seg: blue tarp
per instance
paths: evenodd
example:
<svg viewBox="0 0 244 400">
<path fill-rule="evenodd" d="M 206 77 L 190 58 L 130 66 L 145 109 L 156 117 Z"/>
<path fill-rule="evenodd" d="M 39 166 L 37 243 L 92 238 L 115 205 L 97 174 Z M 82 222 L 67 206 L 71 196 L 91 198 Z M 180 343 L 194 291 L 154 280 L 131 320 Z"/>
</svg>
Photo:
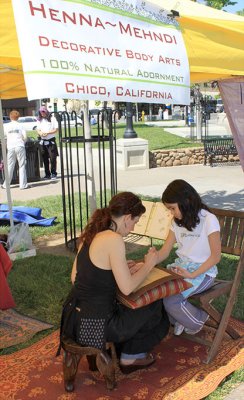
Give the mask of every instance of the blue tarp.
<svg viewBox="0 0 244 400">
<path fill-rule="evenodd" d="M 28 225 L 49 226 L 53 225 L 54 221 L 55 221 L 56 217 L 49 218 L 45 218 L 41 216 L 41 213 L 42 209 L 40 208 L 29 207 L 19 206 L 14 206 L 12 207 L 13 213 L 13 219 L 14 223 L 24 222 L 28 224 Z M 6 222 L 6 221 L 10 221 L 9 206 L 5 204 L 0 204 L 0 224 L 2 220 L 3 221 Z"/>
</svg>

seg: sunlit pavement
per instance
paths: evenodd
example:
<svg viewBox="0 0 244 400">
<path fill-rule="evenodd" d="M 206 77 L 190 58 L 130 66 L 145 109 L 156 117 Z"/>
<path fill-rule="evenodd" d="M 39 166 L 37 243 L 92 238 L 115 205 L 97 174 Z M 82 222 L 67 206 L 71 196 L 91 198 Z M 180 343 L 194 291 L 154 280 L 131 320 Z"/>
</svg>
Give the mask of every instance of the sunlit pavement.
<svg viewBox="0 0 244 400">
<path fill-rule="evenodd" d="M 244 178 L 243 171 L 240 165 L 231 166 L 219 165 L 214 167 L 199 165 L 193 165 L 191 166 L 182 166 L 162 168 L 155 168 L 147 170 L 123 171 L 118 169 L 118 191 L 125 190 L 132 191 L 138 194 L 160 198 L 166 186 L 174 179 L 186 179 L 199 193 L 205 202 L 211 206 L 222 208 L 231 208 L 239 210 L 244 210 Z M 61 183 L 61 179 L 54 181 L 41 181 L 30 183 L 31 188 L 24 190 L 20 190 L 18 185 L 11 185 L 11 191 L 12 200 L 21 200 L 22 201 L 39 198 L 45 196 L 62 195 Z M 7 195 L 5 189 L 0 189 L 0 203 L 7 203 Z M 98 181 L 98 175 L 94 166 L 95 174 L 96 190 L 99 190 Z M 74 179 L 74 187 L 77 191 L 77 179 Z M 43 170 L 41 175 L 44 176 Z M 80 181 L 83 182 L 83 177 Z M 107 181 L 108 186 L 110 181 Z"/>
</svg>

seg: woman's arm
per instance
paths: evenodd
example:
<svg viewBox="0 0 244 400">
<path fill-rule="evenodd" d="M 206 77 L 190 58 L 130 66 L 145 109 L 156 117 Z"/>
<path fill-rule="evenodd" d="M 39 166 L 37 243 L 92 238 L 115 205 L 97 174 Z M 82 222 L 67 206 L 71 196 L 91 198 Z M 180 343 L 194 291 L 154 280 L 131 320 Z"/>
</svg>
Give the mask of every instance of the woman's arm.
<svg viewBox="0 0 244 400">
<path fill-rule="evenodd" d="M 220 233 L 221 232 L 217 231 L 212 233 L 208 236 L 208 239 L 211 253 L 207 260 L 203 263 L 201 265 L 196 271 L 192 272 L 187 271 L 181 267 L 177 267 L 174 271 L 176 272 L 185 278 L 195 278 L 201 274 L 204 273 L 219 262 L 221 258 L 221 246 Z"/>
<path fill-rule="evenodd" d="M 71 281 L 74 286 L 74 284 L 77 272 L 77 255 L 76 257 L 73 264 L 71 275 Z"/>
<path fill-rule="evenodd" d="M 71 280 L 72 284 L 74 284 L 77 272 L 77 259 L 79 252 L 81 249 L 83 245 L 83 243 L 81 242 L 78 247 L 77 254 L 74 261 L 71 274 Z"/>
<path fill-rule="evenodd" d="M 137 287 L 141 284 L 148 274 L 157 263 L 157 252 L 150 252 L 145 256 L 144 261 L 140 266 L 140 268 L 132 274 L 131 273 L 127 263 L 125 251 L 125 245 L 123 239 L 120 235 L 114 235 L 113 239 L 110 242 L 110 256 L 109 254 L 111 268 L 113 272 L 116 282 L 120 290 L 123 294 L 128 295 Z"/>
<path fill-rule="evenodd" d="M 27 140 L 27 134 L 25 129 L 22 129 L 22 137 L 24 142 L 28 141 Z"/>
<path fill-rule="evenodd" d="M 45 137 L 50 134 L 56 134 L 58 130 L 57 125 L 57 121 L 53 119 L 52 118 L 50 125 L 50 129 L 46 132 L 47 131 L 42 131 L 41 126 L 41 124 L 38 120 L 37 125 L 37 131 L 40 136 Z"/>
<path fill-rule="evenodd" d="M 57 133 L 57 127 L 56 129 L 52 129 L 45 134 L 47 135 L 48 134 L 52 134 Z"/>
</svg>

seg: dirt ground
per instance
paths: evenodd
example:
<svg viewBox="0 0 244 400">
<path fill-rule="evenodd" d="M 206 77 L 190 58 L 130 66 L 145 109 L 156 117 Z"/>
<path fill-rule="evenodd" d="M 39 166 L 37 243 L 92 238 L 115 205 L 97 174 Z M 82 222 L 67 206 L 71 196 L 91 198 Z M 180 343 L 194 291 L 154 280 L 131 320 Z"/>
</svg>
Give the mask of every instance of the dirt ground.
<svg viewBox="0 0 244 400">
<path fill-rule="evenodd" d="M 75 254 L 69 249 L 66 247 L 65 243 L 65 239 L 63 234 L 55 234 L 57 235 L 46 236 L 40 237 L 34 240 L 33 241 L 34 246 L 36 247 L 37 253 L 37 254 L 46 253 L 56 255 L 68 256 L 74 258 Z"/>
<path fill-rule="evenodd" d="M 56 234 L 58 235 L 45 236 L 38 238 L 33 241 L 37 251 L 37 254 L 46 253 L 56 255 L 68 256 L 74 258 L 75 254 L 72 250 L 68 249 L 65 244 L 65 239 L 63 234 Z M 140 237 L 136 235 L 130 235 L 125 239 L 126 251 L 127 255 L 140 249 L 146 246 L 146 247 L 150 246 L 150 240 L 145 237 Z"/>
</svg>

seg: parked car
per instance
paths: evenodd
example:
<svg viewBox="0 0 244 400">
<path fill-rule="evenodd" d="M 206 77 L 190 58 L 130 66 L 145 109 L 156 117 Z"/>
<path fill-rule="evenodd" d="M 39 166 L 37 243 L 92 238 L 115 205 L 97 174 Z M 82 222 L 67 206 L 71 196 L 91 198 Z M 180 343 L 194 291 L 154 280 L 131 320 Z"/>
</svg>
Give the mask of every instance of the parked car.
<svg viewBox="0 0 244 400">
<path fill-rule="evenodd" d="M 3 116 L 3 123 L 7 123 L 11 121 L 10 119 L 11 118 L 7 116 Z"/>
<path fill-rule="evenodd" d="M 189 113 L 188 112 L 187 121 L 188 126 L 194 125 L 195 123 L 194 116 Z"/>
<path fill-rule="evenodd" d="M 103 109 L 91 109 L 89 110 L 89 114 L 90 122 L 92 117 L 93 121 L 93 125 L 97 123 L 98 121 L 98 114 L 100 117 L 100 121 L 102 118 L 102 110 L 105 110 Z M 108 110 L 112 110 L 112 108 L 110 107 L 105 108 Z"/>
<path fill-rule="evenodd" d="M 89 114 L 90 122 L 92 117 L 93 117 L 93 119 L 95 122 L 96 124 L 98 121 L 98 113 L 102 110 L 98 109 L 91 109 L 89 110 Z"/>
<path fill-rule="evenodd" d="M 71 114 L 70 116 L 69 114 L 69 119 L 70 127 L 74 127 L 77 125 L 75 124 L 82 126 L 83 124 L 83 122 L 80 116 L 76 116 Z M 68 126 L 68 117 L 65 121 L 65 115 L 62 116 L 60 113 L 61 119 L 62 117 L 61 121 L 61 125 L 64 126 Z"/>
<path fill-rule="evenodd" d="M 33 116 L 26 116 L 24 117 L 20 117 L 18 120 L 19 123 L 21 123 L 26 131 L 29 131 L 36 130 L 37 126 L 37 118 Z"/>
</svg>

